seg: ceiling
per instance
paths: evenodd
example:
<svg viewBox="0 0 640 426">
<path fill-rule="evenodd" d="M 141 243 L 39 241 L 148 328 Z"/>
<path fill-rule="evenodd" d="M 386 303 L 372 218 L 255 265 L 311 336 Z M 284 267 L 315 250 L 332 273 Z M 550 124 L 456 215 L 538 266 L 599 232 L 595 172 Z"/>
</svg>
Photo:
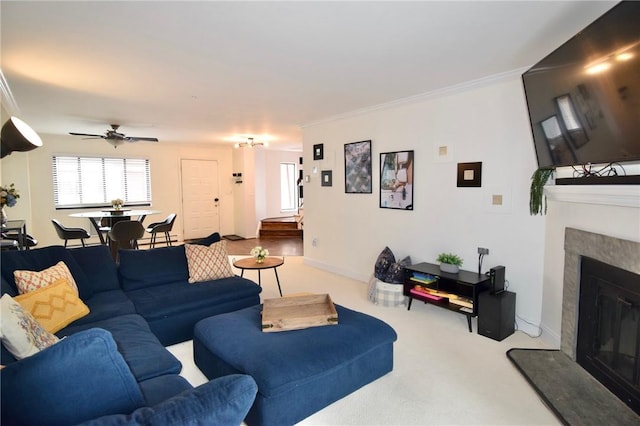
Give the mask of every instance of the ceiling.
<svg viewBox="0 0 640 426">
<path fill-rule="evenodd" d="M 529 66 L 537 62 L 617 2 L 506 1 L 320 2 L 241 1 L 157 2 L 146 1 L 64 2 L 16 2 L 3 0 L 0 4 L 1 32 L 1 68 L 13 97 L 3 97 L 4 109 L 28 122 L 39 134 L 104 133 L 112 122 L 121 125 L 120 131 L 130 136 L 157 137 L 161 142 L 232 143 L 251 137 L 280 149 L 302 149 L 302 125 L 376 105 L 382 104 Z"/>
</svg>

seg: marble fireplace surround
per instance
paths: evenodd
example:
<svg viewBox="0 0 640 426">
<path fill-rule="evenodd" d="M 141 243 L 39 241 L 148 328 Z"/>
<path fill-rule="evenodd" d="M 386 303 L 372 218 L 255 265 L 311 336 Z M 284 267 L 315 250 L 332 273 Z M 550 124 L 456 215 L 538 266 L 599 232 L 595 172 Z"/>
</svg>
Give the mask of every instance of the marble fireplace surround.
<svg viewBox="0 0 640 426">
<path fill-rule="evenodd" d="M 567 227 L 565 231 L 565 252 L 562 311 L 561 340 L 561 351 L 575 361 L 576 355 L 580 274 L 580 256 L 586 256 L 640 275 L 640 243 Z"/>
</svg>

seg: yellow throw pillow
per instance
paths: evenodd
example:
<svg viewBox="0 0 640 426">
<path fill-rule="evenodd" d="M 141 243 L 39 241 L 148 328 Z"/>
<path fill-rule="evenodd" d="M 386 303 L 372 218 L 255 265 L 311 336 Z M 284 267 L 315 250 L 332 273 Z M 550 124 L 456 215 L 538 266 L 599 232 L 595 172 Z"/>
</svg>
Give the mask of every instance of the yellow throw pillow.
<svg viewBox="0 0 640 426">
<path fill-rule="evenodd" d="M 76 295 L 79 295 L 77 285 L 70 271 L 65 263 L 61 261 L 55 265 L 42 271 L 14 270 L 14 277 L 19 294 L 23 294 L 48 286 L 60 278 L 65 278 L 74 291 Z"/>
<path fill-rule="evenodd" d="M 13 298 L 38 321 L 44 329 L 51 333 L 55 333 L 76 320 L 87 315 L 90 311 L 69 285 L 66 279 L 60 278 L 50 285 Z"/>
<path fill-rule="evenodd" d="M 18 360 L 25 358 L 39 352 L 41 350 L 58 342 L 59 340 L 56 336 L 48 332 L 37 322 L 33 316 L 7 294 L 4 294 L 0 299 L 0 336 L 2 343 L 11 354 Z"/>
<path fill-rule="evenodd" d="M 200 282 L 235 276 L 227 256 L 226 241 L 222 240 L 208 246 L 186 244 L 185 249 L 189 272 L 189 283 Z"/>
</svg>

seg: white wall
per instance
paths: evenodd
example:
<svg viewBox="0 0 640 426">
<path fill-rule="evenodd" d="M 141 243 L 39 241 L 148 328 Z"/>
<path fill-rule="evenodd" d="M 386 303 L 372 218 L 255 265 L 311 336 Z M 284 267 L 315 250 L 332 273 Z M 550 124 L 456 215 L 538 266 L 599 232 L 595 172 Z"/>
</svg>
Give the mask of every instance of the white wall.
<svg viewBox="0 0 640 426">
<path fill-rule="evenodd" d="M 477 248 L 481 246 L 491 249 L 484 261 L 483 270 L 496 265 L 505 265 L 510 290 L 517 292 L 517 315 L 534 324 L 540 324 L 543 283 L 544 217 L 530 217 L 528 209 L 530 176 L 537 167 L 520 76 L 515 74 L 450 92 L 378 108 L 344 117 L 308 125 L 304 129 L 305 174 L 311 174 L 311 183 L 305 183 L 305 262 L 364 281 L 371 275 L 377 255 L 387 244 L 399 258 L 410 254 L 414 263 L 434 262 L 439 252 L 455 252 L 464 259 L 463 269 L 477 270 Z M 414 211 L 379 209 L 379 153 L 399 150 L 415 150 Z M 344 143 L 372 139 L 373 161 L 373 194 L 344 194 Z M 458 188 L 456 184 L 457 162 L 482 162 L 482 188 Z M 333 169 L 333 187 L 320 187 L 319 170 Z M 312 145 L 324 143 L 325 160 L 313 161 Z M 436 156 L 436 148 L 442 145 L 448 146 L 450 155 L 444 158 Z M 493 194 L 503 194 L 504 204 L 498 207 L 491 204 Z M 536 333 L 536 328 L 520 321 L 520 327 Z M 318 174 L 311 173 L 314 166 L 318 168 Z"/>
<path fill-rule="evenodd" d="M 9 218 L 26 219 L 29 233 L 37 238 L 40 246 L 61 244 L 49 219 L 55 218 L 69 226 L 80 226 L 90 230 L 88 219 L 70 218 L 69 214 L 78 210 L 55 210 L 53 202 L 52 167 L 52 155 L 57 154 L 84 155 L 99 155 L 103 156 L 149 158 L 151 163 L 151 177 L 153 208 L 162 211 L 162 215 L 147 218 L 146 223 L 162 218 L 170 212 L 178 212 L 173 231 L 182 239 L 183 227 L 182 221 L 180 159 L 202 159 L 217 160 L 219 168 L 220 200 L 220 231 L 223 235 L 236 233 L 235 203 L 238 197 L 236 193 L 244 191 L 240 185 L 234 183 L 232 173 L 236 171 L 233 156 L 233 148 L 229 146 L 180 143 L 171 144 L 162 142 L 155 144 L 145 143 L 125 144 L 115 149 L 103 140 L 84 140 L 70 136 L 41 134 L 43 146 L 27 153 L 14 153 L 2 159 L 1 180 L 3 186 L 14 182 L 20 193 L 21 197 L 15 207 L 6 209 Z M 271 188 L 275 188 L 275 193 L 279 195 L 279 182 L 269 182 L 266 173 L 262 171 L 265 191 L 263 196 L 267 198 L 272 197 Z"/>
</svg>

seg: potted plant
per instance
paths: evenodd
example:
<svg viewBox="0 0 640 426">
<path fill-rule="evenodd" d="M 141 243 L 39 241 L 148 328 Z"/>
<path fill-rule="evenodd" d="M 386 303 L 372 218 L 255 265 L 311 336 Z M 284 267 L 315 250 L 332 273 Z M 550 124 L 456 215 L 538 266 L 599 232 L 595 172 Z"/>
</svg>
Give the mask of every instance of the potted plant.
<svg viewBox="0 0 640 426">
<path fill-rule="evenodd" d="M 113 213 L 117 212 L 119 212 L 121 211 L 124 204 L 124 200 L 118 198 L 116 199 L 111 200 L 112 208 L 116 211 Z"/>
<path fill-rule="evenodd" d="M 533 174 L 531 178 L 530 197 L 530 215 L 546 214 L 547 208 L 546 197 L 544 194 L 544 187 L 547 182 L 553 173 L 554 169 L 550 168 L 538 168 Z"/>
<path fill-rule="evenodd" d="M 453 273 L 459 273 L 459 268 L 463 263 L 463 259 L 457 255 L 450 253 L 442 253 L 438 255 L 437 260 L 440 264 L 440 270 L 444 272 Z"/>
<path fill-rule="evenodd" d="M 265 258 L 269 255 L 269 251 L 261 246 L 257 246 L 250 250 L 250 255 L 254 257 L 255 258 L 257 263 L 263 263 Z"/>
</svg>

